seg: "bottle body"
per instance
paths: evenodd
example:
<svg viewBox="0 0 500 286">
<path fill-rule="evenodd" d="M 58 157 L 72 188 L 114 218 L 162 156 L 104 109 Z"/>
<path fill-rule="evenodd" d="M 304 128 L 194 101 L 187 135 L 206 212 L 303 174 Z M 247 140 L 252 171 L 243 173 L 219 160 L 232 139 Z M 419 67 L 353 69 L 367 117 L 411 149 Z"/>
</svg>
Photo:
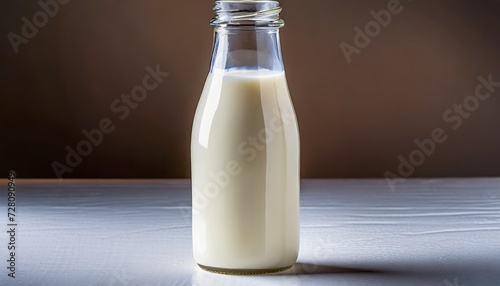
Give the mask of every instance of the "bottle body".
<svg viewBox="0 0 500 286">
<path fill-rule="evenodd" d="M 193 213 L 193 249 L 196 262 L 205 269 L 225 273 L 254 273 L 271 272 L 289 267 L 294 264 L 298 255 L 299 239 L 299 138 L 297 122 L 281 62 L 276 31 L 253 30 L 245 32 L 228 32 L 220 31 L 216 38 L 211 70 L 208 76 L 195 114 L 191 143 Z M 250 49 L 228 44 L 245 41 L 252 43 L 259 42 Z M 274 46 L 275 54 L 265 47 Z M 237 47 L 233 51 L 230 46 Z"/>
</svg>

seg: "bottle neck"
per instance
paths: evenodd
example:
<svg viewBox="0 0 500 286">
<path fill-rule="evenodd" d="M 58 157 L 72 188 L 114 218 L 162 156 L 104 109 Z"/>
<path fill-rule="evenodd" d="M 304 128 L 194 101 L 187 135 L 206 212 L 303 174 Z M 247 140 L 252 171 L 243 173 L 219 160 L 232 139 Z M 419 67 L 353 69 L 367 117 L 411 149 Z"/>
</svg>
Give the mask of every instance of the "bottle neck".
<svg viewBox="0 0 500 286">
<path fill-rule="evenodd" d="M 249 70 L 261 70 L 282 71 L 284 70 L 281 52 L 278 28 L 215 28 L 214 45 L 210 71 L 220 70 L 244 69 Z"/>
<path fill-rule="evenodd" d="M 281 10 L 278 1 L 262 0 L 257 1 L 251 0 L 217 0 L 214 6 L 215 16 L 211 22 L 215 32 L 214 41 L 214 46 L 210 71 L 238 69 L 260 70 L 283 71 L 283 65 L 279 37 L 279 28 L 283 26 L 284 22 L 278 17 Z"/>
</svg>

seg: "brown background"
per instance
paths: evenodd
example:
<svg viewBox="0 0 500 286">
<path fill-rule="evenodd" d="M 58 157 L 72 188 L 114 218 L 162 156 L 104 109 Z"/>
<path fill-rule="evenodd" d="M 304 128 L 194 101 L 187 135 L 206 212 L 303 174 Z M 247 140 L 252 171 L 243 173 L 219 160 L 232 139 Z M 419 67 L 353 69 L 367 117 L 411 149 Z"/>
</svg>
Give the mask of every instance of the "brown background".
<svg viewBox="0 0 500 286">
<path fill-rule="evenodd" d="M 400 1 L 404 8 L 361 53 L 352 55 L 352 63 L 348 64 L 339 47 L 342 42 L 353 43 L 355 25 L 361 27 L 373 19 L 369 12 L 386 8 L 388 1 L 312 1 L 284 0 L 282 16 L 287 24 L 282 30 L 282 44 L 288 80 L 299 121 L 302 144 L 302 177 L 381 177 L 386 170 L 397 172 L 399 154 L 405 157 L 417 147 L 412 141 L 429 137 L 434 128 L 444 128 L 448 137 L 412 176 L 500 176 L 500 90 L 487 100 L 454 132 L 442 118 L 444 111 L 474 92 L 479 75 L 493 74 L 493 79 L 500 80 L 500 1 Z M 15 53 L 7 37 L 8 32 L 21 33 L 22 17 L 31 18 L 40 8 L 35 1 L 0 0 L 0 178 L 11 169 L 16 170 L 19 177 L 54 177 L 52 161 L 64 163 L 67 145 L 74 147 L 83 138 L 81 130 L 96 128 L 103 117 L 110 117 L 117 127 L 72 173 L 63 177 L 133 177 L 172 178 L 189 176 L 189 142 L 193 115 L 208 70 L 213 34 L 207 23 L 212 16 L 211 1 L 160 0 L 156 1 L 73 1 L 60 7 L 59 13 L 26 44 L 21 44 L 19 54 Z M 158 65 L 171 75 L 122 121 L 110 109 L 111 102 L 141 83 L 146 67 Z"/>
</svg>

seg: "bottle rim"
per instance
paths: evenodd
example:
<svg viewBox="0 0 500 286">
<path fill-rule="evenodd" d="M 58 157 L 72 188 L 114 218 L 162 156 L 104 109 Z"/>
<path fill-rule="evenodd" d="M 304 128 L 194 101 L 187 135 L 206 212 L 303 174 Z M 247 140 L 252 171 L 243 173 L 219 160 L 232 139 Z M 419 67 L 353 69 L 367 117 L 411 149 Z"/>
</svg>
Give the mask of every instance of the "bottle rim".
<svg viewBox="0 0 500 286">
<path fill-rule="evenodd" d="M 279 28 L 284 26 L 284 21 L 278 16 L 282 10 L 278 1 L 262 0 L 219 0 L 214 3 L 213 9 L 215 14 L 214 18 L 210 22 L 210 26 L 217 28 L 241 28 L 245 27 L 266 28 Z"/>
</svg>

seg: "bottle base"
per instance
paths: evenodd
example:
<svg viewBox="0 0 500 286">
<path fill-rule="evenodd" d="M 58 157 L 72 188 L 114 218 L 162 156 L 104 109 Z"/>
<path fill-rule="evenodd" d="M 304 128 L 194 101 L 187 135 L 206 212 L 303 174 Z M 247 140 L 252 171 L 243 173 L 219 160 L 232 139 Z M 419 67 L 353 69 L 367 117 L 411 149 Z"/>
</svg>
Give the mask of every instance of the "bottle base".
<svg viewBox="0 0 500 286">
<path fill-rule="evenodd" d="M 254 275 L 267 274 L 281 272 L 290 269 L 293 265 L 288 266 L 279 268 L 265 269 L 233 269 L 219 268 L 206 266 L 199 264 L 198 265 L 199 267 L 206 271 L 219 274 L 232 275 Z"/>
</svg>

